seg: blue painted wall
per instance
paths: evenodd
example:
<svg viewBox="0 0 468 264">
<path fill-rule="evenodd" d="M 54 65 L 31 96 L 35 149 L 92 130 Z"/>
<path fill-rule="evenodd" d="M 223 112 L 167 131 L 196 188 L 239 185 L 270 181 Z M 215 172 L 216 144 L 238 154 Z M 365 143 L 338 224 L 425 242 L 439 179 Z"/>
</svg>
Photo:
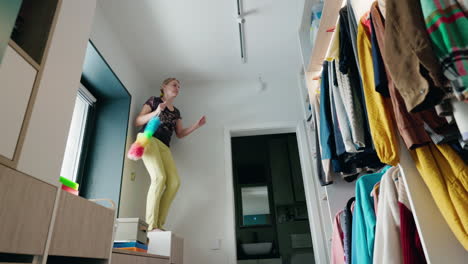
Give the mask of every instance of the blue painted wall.
<svg viewBox="0 0 468 264">
<path fill-rule="evenodd" d="M 118 204 L 120 195 L 120 190 L 122 178 L 123 163 L 125 155 L 125 144 L 127 132 L 128 118 L 128 112 L 121 109 L 127 109 L 130 103 L 129 99 L 114 99 L 101 102 L 97 105 L 95 114 L 94 127 L 91 137 L 85 169 L 85 180 L 82 187 L 82 195 L 87 198 L 109 198 Z"/>
<path fill-rule="evenodd" d="M 89 144 L 83 174 L 83 180 L 81 188 L 81 195 L 86 198 L 110 198 L 115 202 L 118 208 L 121 187 L 125 154 L 125 148 L 129 118 L 131 96 L 115 74 L 92 44 L 89 44 L 85 59 L 82 81 L 85 86 L 97 99 L 96 105 L 91 123 L 92 129 L 89 135 Z"/>
</svg>

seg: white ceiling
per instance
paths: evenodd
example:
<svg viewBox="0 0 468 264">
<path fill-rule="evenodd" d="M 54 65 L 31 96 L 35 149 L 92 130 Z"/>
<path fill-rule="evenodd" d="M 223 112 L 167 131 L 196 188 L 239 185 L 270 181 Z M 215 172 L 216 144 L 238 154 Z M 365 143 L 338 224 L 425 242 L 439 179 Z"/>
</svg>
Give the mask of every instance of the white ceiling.
<svg viewBox="0 0 468 264">
<path fill-rule="evenodd" d="M 301 66 L 298 37 L 298 29 L 304 0 L 243 0 L 244 12 L 247 12 L 245 25 L 247 64 L 241 64 L 238 25 L 235 18 L 237 14 L 236 0 L 97 0 L 104 15 L 128 52 L 134 59 L 138 69 L 150 83 L 159 83 L 165 77 L 174 76 L 185 82 L 194 81 L 227 80 L 255 80 L 260 74 L 265 80 L 269 76 L 282 77 L 298 76 Z"/>
</svg>

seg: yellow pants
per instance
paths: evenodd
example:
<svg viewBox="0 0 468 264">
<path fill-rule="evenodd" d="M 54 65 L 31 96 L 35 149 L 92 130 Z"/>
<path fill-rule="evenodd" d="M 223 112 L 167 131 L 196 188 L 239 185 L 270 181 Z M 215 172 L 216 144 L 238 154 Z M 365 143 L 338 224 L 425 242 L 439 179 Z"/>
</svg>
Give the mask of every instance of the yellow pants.
<svg viewBox="0 0 468 264">
<path fill-rule="evenodd" d="M 142 158 L 150 176 L 151 182 L 147 195 L 146 214 L 146 221 L 149 226 L 149 230 L 158 229 L 162 228 L 166 220 L 170 206 L 175 197 L 180 185 L 180 179 L 169 147 L 167 146 L 159 140 L 153 137 L 145 149 L 145 152 Z"/>
<path fill-rule="evenodd" d="M 422 177 L 429 189 L 440 211 L 454 234 L 467 251 L 468 249 L 468 167 L 458 155 L 450 146 L 443 144 L 439 145 L 429 144 L 429 145 L 417 148 L 411 151 L 412 156 Z"/>
</svg>

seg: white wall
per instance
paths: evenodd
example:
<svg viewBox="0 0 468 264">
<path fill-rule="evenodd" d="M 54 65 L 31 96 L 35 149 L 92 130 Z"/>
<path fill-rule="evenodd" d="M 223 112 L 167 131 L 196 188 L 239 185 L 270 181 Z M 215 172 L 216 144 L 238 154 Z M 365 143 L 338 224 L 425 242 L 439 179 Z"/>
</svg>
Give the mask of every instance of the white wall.
<svg viewBox="0 0 468 264">
<path fill-rule="evenodd" d="M 172 149 L 181 179 L 181 187 L 172 207 L 165 227 L 184 237 L 184 259 L 191 264 L 235 264 L 228 261 L 235 255 L 235 248 L 224 243 L 234 228 L 225 214 L 234 210 L 226 193 L 226 185 L 224 153 L 224 127 L 229 126 L 242 126 L 249 124 L 292 122 L 300 120 L 303 116 L 299 93 L 297 76 L 279 79 L 275 77 L 263 76 L 268 85 L 268 89 L 260 93 L 257 80 L 229 82 L 203 82 L 189 83 L 189 80 L 182 80 L 182 89 L 175 105 L 181 110 L 184 124 L 188 126 L 194 122 L 202 115 L 207 114 L 208 124 L 197 132 L 182 140 L 173 137 Z M 149 95 L 158 95 L 159 88 L 155 83 L 153 88 L 146 84 L 106 19 L 102 15 L 101 8 L 98 4 L 91 39 L 132 95 L 132 110 L 130 118 L 132 121 Z M 126 160 L 125 164 L 119 217 L 136 217 L 145 218 L 146 195 L 150 181 L 148 174 L 141 161 L 135 162 Z M 136 131 L 131 126 L 129 130 L 128 145 L 133 142 Z M 221 250 L 210 250 L 216 239 L 221 239 Z M 133 171 L 136 175 L 136 181 L 130 181 L 130 175 Z"/>
<path fill-rule="evenodd" d="M 181 187 L 169 214 L 166 227 L 185 238 L 184 258 L 191 264 L 231 264 L 228 259 L 235 255 L 234 246 L 226 247 L 226 236 L 232 235 L 233 226 L 225 214 L 234 210 L 226 193 L 227 180 L 225 176 L 224 145 L 224 127 L 229 126 L 242 126 L 246 124 L 258 124 L 278 122 L 294 122 L 300 120 L 303 115 L 299 98 L 296 75 L 286 79 L 277 80 L 263 76 L 268 84 L 268 89 L 262 93 L 258 93 L 258 84 L 257 80 L 232 82 L 208 82 L 186 83 L 183 79 L 181 93 L 176 101 L 176 105 L 181 111 L 185 125 L 191 124 L 206 113 L 208 121 L 207 125 L 183 140 L 173 139 L 172 149 L 181 179 Z M 144 217 L 144 207 L 147 188 L 142 188 L 138 182 L 138 178 L 149 184 L 146 173 L 137 176 L 137 182 L 124 182 L 124 189 L 133 194 L 126 197 L 128 205 L 122 205 L 121 215 L 131 213 L 135 216 Z M 214 250 L 210 249 L 217 238 L 222 240 L 221 250 Z"/>
<path fill-rule="evenodd" d="M 159 87 L 152 88 L 145 80 L 138 70 L 132 59 L 122 45 L 119 39 L 106 19 L 103 14 L 103 10 L 98 1 L 97 7 L 91 34 L 91 40 L 101 54 L 131 95 L 132 99 L 130 113 L 129 126 L 127 140 L 127 146 L 133 143 L 136 133 L 136 129 L 133 125 L 133 121 L 148 97 L 159 92 Z M 148 182 L 146 170 L 141 162 L 134 162 L 125 158 L 124 171 L 121 192 L 121 204 L 119 212 L 119 217 L 144 217 L 145 203 L 133 203 L 125 202 L 131 200 L 136 194 L 145 192 Z M 135 181 L 131 182 L 130 176 L 133 171 L 137 176 Z"/>
</svg>

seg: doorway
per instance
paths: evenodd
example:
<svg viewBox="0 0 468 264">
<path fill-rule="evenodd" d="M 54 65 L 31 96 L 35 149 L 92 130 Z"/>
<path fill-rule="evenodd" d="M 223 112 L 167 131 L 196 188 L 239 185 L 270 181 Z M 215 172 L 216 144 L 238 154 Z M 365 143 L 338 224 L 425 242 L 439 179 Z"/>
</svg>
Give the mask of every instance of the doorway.
<svg viewBox="0 0 468 264">
<path fill-rule="evenodd" d="M 296 134 L 292 133 L 231 137 L 233 186 L 235 205 L 235 225 L 237 264 L 251 263 L 280 264 L 314 263 L 314 258 L 304 186 Z"/>
</svg>

